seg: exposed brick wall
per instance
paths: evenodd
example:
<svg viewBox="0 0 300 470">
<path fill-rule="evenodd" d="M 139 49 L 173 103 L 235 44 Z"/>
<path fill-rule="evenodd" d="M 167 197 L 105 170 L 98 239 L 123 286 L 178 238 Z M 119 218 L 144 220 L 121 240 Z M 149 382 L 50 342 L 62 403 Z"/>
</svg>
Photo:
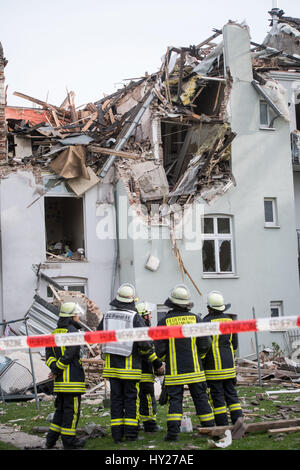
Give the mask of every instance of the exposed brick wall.
<svg viewBox="0 0 300 470">
<path fill-rule="evenodd" d="M 0 161 L 6 161 L 7 157 L 7 133 L 5 117 L 5 108 L 6 104 L 5 89 L 5 85 L 4 68 L 7 62 L 4 57 L 2 45 L 0 42 Z"/>
</svg>

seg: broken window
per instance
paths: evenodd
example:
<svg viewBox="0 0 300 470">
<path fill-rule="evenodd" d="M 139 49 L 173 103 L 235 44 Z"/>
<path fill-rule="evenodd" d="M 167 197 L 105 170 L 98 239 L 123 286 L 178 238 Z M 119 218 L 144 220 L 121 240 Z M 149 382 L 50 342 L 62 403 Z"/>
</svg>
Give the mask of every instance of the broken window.
<svg viewBox="0 0 300 470">
<path fill-rule="evenodd" d="M 69 282 L 71 283 L 61 282 L 58 279 L 57 283 L 61 285 L 61 290 L 76 292 L 79 292 L 85 295 L 86 293 L 86 284 L 84 283 L 78 283 L 80 282 L 75 283 Z M 53 292 L 49 286 L 47 288 L 47 298 L 49 299 L 53 299 Z"/>
<path fill-rule="evenodd" d="M 74 197 L 58 197 L 50 196 L 45 198 L 45 214 L 46 236 L 46 246 L 47 260 L 56 261 L 58 260 L 63 261 L 74 260 L 78 261 L 84 259 L 84 251 L 85 247 L 83 205 L 83 199 Z"/>
<path fill-rule="evenodd" d="M 203 273 L 234 273 L 233 264 L 233 249 L 232 226 L 232 219 L 228 216 L 216 216 L 214 217 L 204 217 L 203 224 L 203 228 L 204 240 L 202 249 L 203 267 Z"/>
</svg>

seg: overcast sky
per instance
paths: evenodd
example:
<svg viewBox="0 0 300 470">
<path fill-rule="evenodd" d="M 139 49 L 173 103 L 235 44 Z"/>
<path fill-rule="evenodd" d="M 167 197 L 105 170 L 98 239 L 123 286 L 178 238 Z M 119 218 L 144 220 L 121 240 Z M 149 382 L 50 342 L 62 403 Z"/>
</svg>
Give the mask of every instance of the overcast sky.
<svg viewBox="0 0 300 470">
<path fill-rule="evenodd" d="M 161 59 L 168 46 L 186 46 L 195 45 L 212 35 L 214 28 L 221 28 L 230 20 L 241 22 L 245 20 L 250 28 L 252 40 L 261 43 L 269 30 L 270 11 L 275 0 L 85 0 L 51 0 L 47 2 L 39 0 L 0 0 L 1 10 L 1 21 L 0 38 L 8 64 L 5 69 L 6 85 L 8 85 L 8 105 L 23 106 L 31 106 L 30 102 L 13 96 L 13 92 L 17 91 L 49 102 L 55 105 L 60 105 L 66 96 L 66 89 L 74 91 L 76 107 L 97 100 L 121 87 L 124 79 L 142 77 L 146 72 L 153 73 L 160 69 Z M 300 17 L 300 0 L 278 0 L 278 7 L 284 10 L 286 16 Z"/>
</svg>

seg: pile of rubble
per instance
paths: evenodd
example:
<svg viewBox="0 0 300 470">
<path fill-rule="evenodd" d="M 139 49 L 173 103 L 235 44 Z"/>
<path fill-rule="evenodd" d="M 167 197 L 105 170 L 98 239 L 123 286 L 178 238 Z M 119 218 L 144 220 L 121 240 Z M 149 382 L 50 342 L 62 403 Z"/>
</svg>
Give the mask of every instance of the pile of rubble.
<svg viewBox="0 0 300 470">
<path fill-rule="evenodd" d="M 266 386 L 274 384 L 280 384 L 289 388 L 300 389 L 300 362 L 295 361 L 286 356 L 276 355 L 272 349 L 264 349 L 260 354 L 260 362 L 251 360 L 244 358 L 237 359 L 237 385 L 257 385 L 260 381 L 262 385 Z"/>
</svg>

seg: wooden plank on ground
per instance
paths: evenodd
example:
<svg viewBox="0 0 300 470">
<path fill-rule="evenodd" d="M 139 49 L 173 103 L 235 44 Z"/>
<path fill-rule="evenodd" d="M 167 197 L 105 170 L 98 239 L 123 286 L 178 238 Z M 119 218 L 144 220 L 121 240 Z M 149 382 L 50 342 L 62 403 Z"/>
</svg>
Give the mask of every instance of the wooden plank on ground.
<svg viewBox="0 0 300 470">
<path fill-rule="evenodd" d="M 279 429 L 284 427 L 287 428 L 287 427 L 300 426 L 300 418 L 293 418 L 295 419 L 286 420 L 266 421 L 253 423 L 249 423 L 245 424 L 247 433 L 251 433 L 268 431 L 270 429 Z M 199 434 L 206 434 L 210 436 L 219 436 L 223 435 L 226 430 L 232 430 L 234 426 L 214 426 L 216 427 L 197 428 Z"/>
<path fill-rule="evenodd" d="M 268 430 L 268 433 L 272 435 L 279 433 L 285 433 L 296 432 L 300 431 L 300 426 L 296 426 L 294 427 L 280 428 L 276 429 L 272 429 Z"/>
</svg>

